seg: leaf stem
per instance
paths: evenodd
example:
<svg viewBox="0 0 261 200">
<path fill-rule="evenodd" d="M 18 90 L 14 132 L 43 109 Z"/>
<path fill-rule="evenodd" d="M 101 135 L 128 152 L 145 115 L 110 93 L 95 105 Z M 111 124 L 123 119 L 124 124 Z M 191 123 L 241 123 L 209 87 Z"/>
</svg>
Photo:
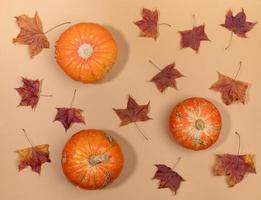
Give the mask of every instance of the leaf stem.
<svg viewBox="0 0 261 200">
<path fill-rule="evenodd" d="M 196 17 L 194 13 L 192 16 L 192 21 L 193 29 L 195 27 L 196 23 Z"/>
<path fill-rule="evenodd" d="M 160 69 L 161 68 L 157 66 L 153 61 L 149 60 L 149 63 L 153 65 L 154 67 L 160 71 L 163 71 Z"/>
<path fill-rule="evenodd" d="M 180 161 L 182 157 L 179 156 L 176 161 L 172 168 L 173 169 L 175 169 L 178 164 Z"/>
<path fill-rule="evenodd" d="M 71 109 L 72 108 L 75 98 L 76 94 L 76 90 L 75 88 L 73 95 L 70 105 Z"/>
<path fill-rule="evenodd" d="M 237 154 L 239 155 L 241 146 L 241 141 L 240 134 L 237 132 L 234 133 L 238 136 L 238 150 Z"/>
<path fill-rule="evenodd" d="M 27 134 L 28 133 L 24 130 L 26 129 L 22 129 L 24 135 L 26 139 L 33 148 L 33 145 Z"/>
<path fill-rule="evenodd" d="M 53 97 L 53 95 L 40 94 L 42 95 L 39 96 L 46 97 Z"/>
<path fill-rule="evenodd" d="M 134 123 L 137 129 L 146 140 L 148 140 L 150 139 L 146 136 L 144 134 L 139 127 L 135 121 Z"/>
<path fill-rule="evenodd" d="M 169 27 L 171 27 L 171 25 L 167 23 L 159 23 L 158 26 L 165 25 Z"/>
<path fill-rule="evenodd" d="M 51 28 L 45 32 L 43 33 L 46 34 L 59 27 L 63 25 L 69 24 L 72 22 L 65 22 L 60 24 L 59 24 Z"/>
<path fill-rule="evenodd" d="M 238 65 L 239 65 L 238 69 L 234 78 L 234 82 L 235 81 L 241 69 L 242 65 L 242 61 L 240 61 Z"/>
<path fill-rule="evenodd" d="M 232 43 L 233 39 L 233 32 L 231 31 L 229 42 L 227 46 L 226 45 L 225 50 L 228 50 L 230 47 Z"/>
</svg>

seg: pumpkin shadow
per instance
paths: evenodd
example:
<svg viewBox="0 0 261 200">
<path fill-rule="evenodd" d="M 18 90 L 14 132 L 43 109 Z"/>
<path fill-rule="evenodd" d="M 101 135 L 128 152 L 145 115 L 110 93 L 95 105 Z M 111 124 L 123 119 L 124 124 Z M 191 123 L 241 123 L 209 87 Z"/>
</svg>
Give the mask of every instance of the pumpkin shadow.
<svg viewBox="0 0 261 200">
<path fill-rule="evenodd" d="M 177 104 L 186 99 L 192 97 L 191 95 L 182 95 L 184 96 L 179 96 L 173 100 L 172 104 L 171 105 L 167 105 L 163 108 L 162 109 L 162 115 L 161 124 L 164 124 L 164 133 L 166 134 L 169 145 L 172 145 L 175 150 L 180 152 L 178 153 L 190 155 L 194 153 L 201 152 L 199 151 L 195 151 L 185 148 L 178 143 L 172 136 L 169 129 L 169 117 L 172 111 L 172 110 Z M 217 142 L 207 149 L 208 150 L 212 150 L 218 147 L 224 143 L 228 137 L 228 136 L 230 132 L 230 117 L 227 111 L 225 110 L 223 105 L 215 100 L 210 98 L 203 97 L 210 101 L 216 106 L 220 113 L 222 118 L 222 126 L 219 138 L 218 138 Z"/>
<path fill-rule="evenodd" d="M 169 117 L 171 113 L 173 108 L 179 103 L 187 98 L 192 97 L 188 95 L 183 95 L 185 96 L 178 96 L 170 103 L 172 104 L 166 104 L 162 110 L 162 115 L 160 116 L 165 116 L 161 118 L 161 124 L 165 125 L 163 130 L 166 136 L 166 142 L 167 142 L 169 146 L 173 146 L 173 148 L 177 153 L 177 154 L 181 156 L 184 154 L 191 154 L 196 152 L 186 148 L 185 148 L 181 145 L 172 137 L 169 127 Z"/>
<path fill-rule="evenodd" d="M 132 145 L 124 138 L 118 134 L 113 131 L 105 129 L 103 129 L 103 131 L 111 135 L 118 143 L 120 145 L 123 152 L 124 158 L 124 166 L 121 173 L 119 177 L 112 182 L 113 183 L 109 185 L 102 190 L 108 190 L 116 188 L 123 184 L 124 182 L 128 180 L 135 170 L 136 169 L 137 161 L 137 155 Z"/>
<path fill-rule="evenodd" d="M 227 111 L 224 107 L 224 104 L 222 104 L 215 100 L 211 98 L 208 98 L 208 100 L 209 100 L 216 106 L 219 111 L 221 115 L 222 121 L 222 125 L 220 135 L 217 141 L 213 146 L 213 148 L 217 148 L 218 147 L 224 143 L 228 137 L 231 130 L 230 124 L 231 120 L 229 115 Z"/>
<path fill-rule="evenodd" d="M 129 57 L 129 46 L 123 34 L 120 32 L 115 28 L 109 25 L 104 25 L 112 34 L 117 44 L 118 48 L 118 55 L 116 61 L 112 67 L 101 81 L 96 83 L 102 84 L 108 82 L 112 80 L 120 74 L 127 62 Z"/>
</svg>

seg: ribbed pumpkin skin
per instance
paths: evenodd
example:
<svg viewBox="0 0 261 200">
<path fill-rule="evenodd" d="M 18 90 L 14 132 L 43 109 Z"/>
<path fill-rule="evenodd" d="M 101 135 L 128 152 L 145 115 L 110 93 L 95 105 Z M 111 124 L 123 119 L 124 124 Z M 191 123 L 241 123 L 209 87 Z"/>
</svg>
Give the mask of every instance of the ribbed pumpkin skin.
<svg viewBox="0 0 261 200">
<path fill-rule="evenodd" d="M 117 45 L 110 32 L 106 29 L 100 25 L 93 23 L 80 23 L 70 27 L 63 32 L 56 43 L 56 48 L 55 53 L 56 61 L 66 74 L 76 81 L 80 81 L 84 83 L 93 83 L 97 81 L 102 79 L 106 73 L 111 68 L 115 61 L 117 56 Z M 88 50 L 88 49 L 84 51 L 84 46 L 91 46 L 92 51 Z M 79 51 L 85 56 L 87 57 L 82 57 Z M 79 50 L 81 47 L 82 51 Z"/>
<path fill-rule="evenodd" d="M 176 141 L 185 147 L 194 150 L 202 150 L 207 148 L 214 144 L 218 138 L 220 133 L 222 121 L 221 116 L 219 112 L 215 106 L 209 101 L 203 98 L 195 97 L 185 100 L 174 107 L 170 115 L 170 119 L 169 124 L 172 135 Z"/>
<path fill-rule="evenodd" d="M 110 136 L 103 132 L 99 130 L 91 129 L 83 130 L 73 135 L 68 141 L 65 145 L 62 154 L 62 165 L 63 171 L 68 180 L 75 185 L 88 190 L 102 189 L 104 187 L 109 184 L 118 177 L 123 167 L 124 163 L 124 158 L 120 147 L 116 141 Z M 101 161 L 94 164 L 90 161 Z M 90 160 L 95 157 L 96 159 Z"/>
</svg>

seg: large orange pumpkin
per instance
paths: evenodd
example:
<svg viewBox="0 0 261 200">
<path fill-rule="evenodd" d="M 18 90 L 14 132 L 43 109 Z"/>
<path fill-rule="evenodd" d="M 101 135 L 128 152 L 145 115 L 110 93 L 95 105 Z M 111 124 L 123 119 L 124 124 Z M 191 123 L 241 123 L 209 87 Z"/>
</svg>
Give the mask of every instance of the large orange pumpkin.
<svg viewBox="0 0 261 200">
<path fill-rule="evenodd" d="M 91 129 L 87 130 L 83 130 L 73 135 L 68 141 L 65 145 L 62 154 L 62 165 L 63 171 L 65 175 L 71 183 L 82 188 L 92 190 L 96 189 L 100 189 L 104 187 L 110 183 L 118 177 L 123 167 L 124 162 L 124 158 L 120 147 L 116 141 L 109 135 L 99 130 Z"/>
<path fill-rule="evenodd" d="M 180 103 L 174 107 L 170 115 L 170 119 L 169 123 L 171 132 L 176 141 L 185 147 L 194 150 L 200 150 L 205 149 L 209 147 L 216 142 L 219 136 L 222 122 L 220 113 L 216 107 L 209 101 L 203 98 L 195 97 L 184 100 Z"/>
<path fill-rule="evenodd" d="M 56 43 L 56 49 L 55 53 L 57 62 L 66 74 L 72 78 L 72 79 L 86 83 L 92 83 L 97 81 L 103 78 L 105 74 L 112 66 L 116 59 L 117 55 L 117 45 L 110 32 L 106 29 L 100 25 L 93 23 L 80 23 L 72 26 L 62 33 L 60 37 Z"/>
</svg>

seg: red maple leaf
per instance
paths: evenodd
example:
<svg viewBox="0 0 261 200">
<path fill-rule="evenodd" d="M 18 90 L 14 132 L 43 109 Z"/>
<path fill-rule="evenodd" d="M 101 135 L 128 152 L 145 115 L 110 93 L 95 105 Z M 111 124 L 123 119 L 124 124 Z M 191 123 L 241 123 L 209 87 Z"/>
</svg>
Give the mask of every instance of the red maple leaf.
<svg viewBox="0 0 261 200">
<path fill-rule="evenodd" d="M 181 39 L 180 44 L 182 48 L 186 48 L 189 47 L 198 52 L 200 46 L 200 42 L 203 41 L 210 41 L 206 33 L 205 32 L 205 25 L 199 25 L 201 26 L 196 26 L 192 28 L 194 29 L 182 31 L 178 32 L 181 34 Z"/>
<path fill-rule="evenodd" d="M 185 181 L 178 173 L 174 171 L 169 167 L 165 165 L 161 164 L 158 164 L 154 166 L 158 167 L 157 168 L 157 170 L 153 178 L 153 179 L 157 179 L 159 180 L 159 184 L 158 188 L 168 188 L 176 194 L 176 193 L 179 188 L 182 181 Z"/>
<path fill-rule="evenodd" d="M 210 88 L 210 89 L 221 93 L 221 97 L 223 102 L 227 105 L 229 105 L 236 101 L 239 101 L 244 104 L 245 102 L 246 95 L 246 91 L 248 87 L 248 84 L 244 82 L 236 80 L 235 78 L 231 78 L 227 76 L 220 73 L 218 73 L 218 79 Z"/>
<path fill-rule="evenodd" d="M 23 78 L 22 77 L 23 86 L 18 88 L 15 88 L 17 92 L 18 92 L 21 97 L 21 100 L 19 106 L 31 106 L 31 107 L 33 110 L 36 106 L 39 100 L 40 90 L 41 83 L 38 79 L 34 80 Z"/>
<path fill-rule="evenodd" d="M 250 31 L 256 24 L 258 22 L 250 22 L 246 21 L 246 15 L 244 11 L 244 9 L 242 9 L 241 12 L 237 13 L 234 17 L 232 11 L 233 10 L 229 10 L 226 15 L 225 24 L 221 24 L 221 26 L 226 28 L 236 34 L 237 36 L 246 38 L 246 33 Z"/>
<path fill-rule="evenodd" d="M 152 10 L 154 11 L 144 8 L 142 10 L 142 19 L 135 22 L 133 23 L 138 26 L 141 31 L 140 36 L 143 37 L 150 37 L 155 39 L 156 40 L 159 35 L 159 33 L 158 29 L 159 25 L 166 25 L 170 27 L 171 25 L 164 23 L 159 24 L 158 22 L 159 18 L 159 14 L 158 10 Z"/>
<path fill-rule="evenodd" d="M 20 171 L 27 167 L 28 166 L 30 166 L 32 170 L 40 174 L 41 170 L 41 166 L 46 162 L 51 162 L 50 158 L 49 157 L 49 149 L 48 151 L 49 145 L 47 144 L 42 144 L 44 145 L 39 145 L 30 147 L 28 148 L 22 149 L 15 151 L 18 153 L 20 158 L 19 161 L 18 167 L 19 171 Z"/>
<path fill-rule="evenodd" d="M 136 101 L 130 96 L 128 98 L 127 108 L 125 109 L 117 109 L 113 108 L 113 109 L 120 119 L 121 121 L 120 127 L 126 125 L 130 123 L 141 121 L 146 121 L 152 118 L 148 117 L 149 107 L 149 103 L 145 105 L 138 105 Z"/>
<path fill-rule="evenodd" d="M 84 123 L 85 125 L 84 117 L 82 115 L 82 110 L 77 108 L 55 108 L 57 109 L 57 113 L 55 117 L 54 121 L 60 121 L 64 127 L 66 131 L 70 128 L 73 123 Z"/>
<path fill-rule="evenodd" d="M 214 175 L 219 176 L 227 176 L 227 182 L 230 187 L 232 187 L 236 184 L 242 181 L 246 174 L 249 173 L 256 173 L 256 171 L 254 161 L 254 155 L 250 154 L 244 155 L 221 154 L 217 155 L 216 156 L 217 162 L 214 168 Z"/>
<path fill-rule="evenodd" d="M 176 79 L 184 76 L 175 68 L 175 63 L 173 63 L 168 65 L 158 73 L 150 80 L 153 82 L 154 82 L 160 92 L 164 92 L 168 87 L 173 87 L 171 88 L 177 89 L 176 83 Z M 152 61 L 149 62 L 151 63 L 157 67 L 159 69 L 156 65 L 152 63 Z"/>
</svg>

